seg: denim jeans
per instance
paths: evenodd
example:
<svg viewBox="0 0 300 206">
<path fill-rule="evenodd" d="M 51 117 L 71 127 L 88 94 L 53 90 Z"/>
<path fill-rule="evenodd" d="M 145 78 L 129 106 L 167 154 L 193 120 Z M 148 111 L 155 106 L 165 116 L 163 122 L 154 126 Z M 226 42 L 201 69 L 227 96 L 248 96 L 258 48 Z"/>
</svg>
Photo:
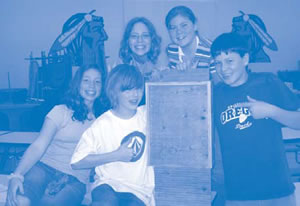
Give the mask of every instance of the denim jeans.
<svg viewBox="0 0 300 206">
<path fill-rule="evenodd" d="M 132 193 L 116 192 L 115 193 L 114 189 L 107 184 L 103 184 L 95 188 L 92 192 L 92 206 L 108 206 L 106 205 L 113 206 L 145 206 L 144 202 L 142 201 L 133 194 Z"/>
<path fill-rule="evenodd" d="M 293 194 L 291 195 L 279 198 L 264 200 L 258 200 L 240 201 L 226 201 L 226 206 L 296 206 L 296 202 L 295 195 Z"/>
<path fill-rule="evenodd" d="M 55 179 L 59 175 L 66 175 L 59 171 L 40 162 L 38 162 L 26 173 L 24 181 L 24 196 L 28 197 L 31 201 L 31 205 L 56 206 L 62 206 L 71 205 L 73 206 L 80 205 L 84 197 L 86 190 L 85 184 L 82 183 L 74 177 L 68 174 L 68 180 L 55 195 L 45 192 L 49 183 Z"/>
</svg>

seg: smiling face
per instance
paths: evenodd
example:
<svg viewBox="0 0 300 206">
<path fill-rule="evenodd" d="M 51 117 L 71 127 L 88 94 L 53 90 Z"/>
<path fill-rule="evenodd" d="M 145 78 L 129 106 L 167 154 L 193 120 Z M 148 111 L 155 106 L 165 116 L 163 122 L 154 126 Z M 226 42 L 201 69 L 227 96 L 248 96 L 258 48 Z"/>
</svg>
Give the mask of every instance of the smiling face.
<svg viewBox="0 0 300 206">
<path fill-rule="evenodd" d="M 183 48 L 190 45 L 192 43 L 196 36 L 196 25 L 189 19 L 188 18 L 181 15 L 176 15 L 170 22 L 170 24 L 168 29 L 169 35 L 172 41 L 176 44 Z"/>
<path fill-rule="evenodd" d="M 150 51 L 151 45 L 151 36 L 149 31 L 145 24 L 138 22 L 133 27 L 129 37 L 129 46 L 132 52 L 139 56 L 142 56 L 146 54 Z"/>
<path fill-rule="evenodd" d="M 79 92 L 81 96 L 84 100 L 85 104 L 89 106 L 93 104 L 96 98 L 97 98 L 100 96 L 101 90 L 102 85 L 101 76 L 100 72 L 97 69 L 91 68 L 84 72 L 84 73 L 81 80 Z"/>
<path fill-rule="evenodd" d="M 238 53 L 234 52 L 230 52 L 226 53 L 225 52 L 221 52 L 220 54 L 215 57 L 216 70 L 218 74 L 225 84 L 226 84 L 232 87 L 236 87 L 241 85 L 245 83 L 246 82 L 248 78 L 248 74 L 246 70 L 246 68 L 249 62 L 249 55 L 246 53 L 242 58 Z"/>
<path fill-rule="evenodd" d="M 117 100 L 118 104 L 116 110 L 118 111 L 122 111 L 122 113 L 129 113 L 127 114 L 135 113 L 136 110 L 142 98 L 143 94 L 143 90 L 142 88 L 138 89 L 137 88 L 133 88 L 133 89 L 121 91 L 118 94 Z"/>
</svg>

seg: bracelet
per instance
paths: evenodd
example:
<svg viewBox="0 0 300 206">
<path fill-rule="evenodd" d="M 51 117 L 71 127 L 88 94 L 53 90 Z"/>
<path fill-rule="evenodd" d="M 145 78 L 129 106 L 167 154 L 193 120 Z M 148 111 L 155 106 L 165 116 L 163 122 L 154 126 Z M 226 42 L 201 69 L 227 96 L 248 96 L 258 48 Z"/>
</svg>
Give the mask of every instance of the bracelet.
<svg viewBox="0 0 300 206">
<path fill-rule="evenodd" d="M 11 173 L 8 177 L 9 181 L 10 180 L 14 178 L 19 178 L 17 179 L 21 180 L 22 184 L 24 181 L 24 176 L 19 174 Z"/>
</svg>

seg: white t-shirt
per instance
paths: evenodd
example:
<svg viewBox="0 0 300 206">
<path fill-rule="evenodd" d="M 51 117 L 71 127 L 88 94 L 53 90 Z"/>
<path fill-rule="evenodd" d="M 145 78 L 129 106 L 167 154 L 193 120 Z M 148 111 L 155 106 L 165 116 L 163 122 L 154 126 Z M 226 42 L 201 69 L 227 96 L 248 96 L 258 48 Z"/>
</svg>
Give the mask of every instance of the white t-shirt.
<svg viewBox="0 0 300 206">
<path fill-rule="evenodd" d="M 146 130 L 146 116 L 145 105 L 137 108 L 137 112 L 131 119 L 122 119 L 114 115 L 111 110 L 107 111 L 96 120 L 89 129 L 84 132 L 76 148 L 70 164 L 75 163 L 81 160 L 89 154 L 100 154 L 114 151 L 119 148 L 123 138 L 133 131 L 138 131 L 145 134 Z M 154 171 L 152 167 L 148 165 L 148 142 L 146 137 L 145 150 L 140 159 L 135 162 L 114 162 L 95 167 L 96 176 L 96 180 L 93 184 L 92 189 L 102 184 L 109 184 L 116 192 L 129 192 L 135 195 L 147 205 L 154 205 L 154 198 L 153 194 L 154 186 Z"/>
</svg>

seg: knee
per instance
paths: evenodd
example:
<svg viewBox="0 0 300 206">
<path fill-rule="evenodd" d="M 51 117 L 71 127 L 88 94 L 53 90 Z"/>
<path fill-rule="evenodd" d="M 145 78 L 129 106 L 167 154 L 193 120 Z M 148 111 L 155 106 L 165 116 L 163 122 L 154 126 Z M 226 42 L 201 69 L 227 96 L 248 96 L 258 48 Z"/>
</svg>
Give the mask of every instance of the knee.
<svg viewBox="0 0 300 206">
<path fill-rule="evenodd" d="M 113 206 L 118 205 L 118 198 L 116 195 L 115 191 L 108 185 L 104 184 L 104 185 L 99 186 L 92 191 L 92 206 Z"/>
<path fill-rule="evenodd" d="M 17 197 L 18 204 L 19 202 L 18 206 L 30 206 L 31 204 L 31 202 L 29 198 L 25 196 L 19 195 Z"/>
</svg>

